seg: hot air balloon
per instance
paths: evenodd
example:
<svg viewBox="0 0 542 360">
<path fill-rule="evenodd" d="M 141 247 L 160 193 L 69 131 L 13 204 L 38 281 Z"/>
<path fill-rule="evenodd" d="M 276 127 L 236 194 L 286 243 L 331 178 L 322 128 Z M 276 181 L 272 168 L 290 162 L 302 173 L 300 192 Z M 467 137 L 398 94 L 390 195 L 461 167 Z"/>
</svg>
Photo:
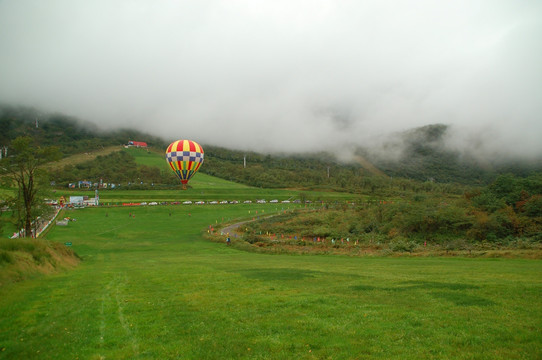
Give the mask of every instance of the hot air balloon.
<svg viewBox="0 0 542 360">
<path fill-rule="evenodd" d="M 168 145 L 166 152 L 166 159 L 168 163 L 180 180 L 183 185 L 183 189 L 186 189 L 186 185 L 198 170 L 202 164 L 204 159 L 204 149 L 197 143 L 190 140 L 178 140 Z"/>
</svg>

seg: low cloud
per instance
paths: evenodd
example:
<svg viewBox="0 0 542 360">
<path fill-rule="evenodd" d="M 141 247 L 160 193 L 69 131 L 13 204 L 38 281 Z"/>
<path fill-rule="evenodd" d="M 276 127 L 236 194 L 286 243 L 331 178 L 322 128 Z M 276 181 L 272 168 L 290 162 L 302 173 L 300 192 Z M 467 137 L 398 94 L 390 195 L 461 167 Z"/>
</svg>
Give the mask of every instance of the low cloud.
<svg viewBox="0 0 542 360">
<path fill-rule="evenodd" d="M 131 126 L 169 139 L 186 138 L 232 148 L 262 151 L 344 151 L 354 146 L 378 146 L 390 134 L 429 124 L 439 123 L 450 124 L 448 146 L 461 150 L 469 149 L 489 157 L 531 157 L 542 154 L 542 101 L 542 3 L 535 1 L 471 1 L 437 2 L 427 0 L 405 1 L 200 1 L 196 2 L 154 1 L 83 1 L 55 0 L 44 3 L 27 0 L 0 3 L 0 102 L 35 106 L 48 111 L 58 111 L 96 123 L 102 127 Z"/>
</svg>

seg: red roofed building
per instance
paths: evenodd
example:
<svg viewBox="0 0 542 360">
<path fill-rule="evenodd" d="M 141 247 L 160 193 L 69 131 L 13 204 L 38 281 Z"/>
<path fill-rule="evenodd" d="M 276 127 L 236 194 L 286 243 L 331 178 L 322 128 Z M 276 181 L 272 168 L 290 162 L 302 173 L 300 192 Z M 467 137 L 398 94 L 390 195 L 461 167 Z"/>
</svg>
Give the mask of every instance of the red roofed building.
<svg viewBox="0 0 542 360">
<path fill-rule="evenodd" d="M 138 148 L 145 148 L 147 147 L 147 143 L 146 142 L 130 141 L 129 140 L 128 145 L 137 147 Z"/>
</svg>

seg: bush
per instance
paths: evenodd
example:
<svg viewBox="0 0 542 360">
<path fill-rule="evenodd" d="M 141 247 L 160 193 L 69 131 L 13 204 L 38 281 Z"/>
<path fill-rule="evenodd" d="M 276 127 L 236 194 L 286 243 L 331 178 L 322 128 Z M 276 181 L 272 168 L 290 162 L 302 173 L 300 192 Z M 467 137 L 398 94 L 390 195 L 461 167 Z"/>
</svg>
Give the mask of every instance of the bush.
<svg viewBox="0 0 542 360">
<path fill-rule="evenodd" d="M 463 239 L 453 239 L 455 240 L 450 240 L 445 243 L 444 247 L 446 251 L 455 250 L 472 250 L 472 246 L 471 245 L 467 240 Z"/>
<path fill-rule="evenodd" d="M 264 237 L 254 234 L 248 234 L 244 236 L 244 240 L 249 243 L 252 244 L 260 243 L 265 242 L 265 241 Z"/>
<path fill-rule="evenodd" d="M 505 206 L 506 204 L 505 199 L 499 198 L 494 194 L 486 190 L 479 195 L 473 198 L 472 202 L 475 207 L 484 211 L 491 213 Z"/>
<path fill-rule="evenodd" d="M 515 240 L 510 240 L 509 245 L 511 247 L 524 250 L 533 249 L 539 249 L 542 247 L 540 243 L 540 242 L 535 239 L 523 238 L 519 238 Z"/>
<path fill-rule="evenodd" d="M 417 246 L 416 242 L 405 240 L 407 239 L 399 238 L 399 240 L 395 240 L 391 243 L 390 244 L 390 249 L 395 252 L 407 252 L 411 253 Z"/>
<path fill-rule="evenodd" d="M 524 208 L 526 215 L 530 217 L 542 217 L 542 195 L 535 195 L 526 201 Z"/>
</svg>

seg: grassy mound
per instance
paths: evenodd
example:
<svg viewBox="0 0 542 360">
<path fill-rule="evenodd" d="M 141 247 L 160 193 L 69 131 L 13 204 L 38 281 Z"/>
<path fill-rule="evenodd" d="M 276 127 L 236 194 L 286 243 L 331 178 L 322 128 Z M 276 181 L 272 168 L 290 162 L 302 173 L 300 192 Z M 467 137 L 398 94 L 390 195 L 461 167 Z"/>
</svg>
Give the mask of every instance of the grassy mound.
<svg viewBox="0 0 542 360">
<path fill-rule="evenodd" d="M 48 274 L 75 267 L 78 263 L 80 259 L 71 249 L 60 243 L 56 243 L 43 240 L 29 239 L 0 239 L 0 286 L 15 282 L 21 281 L 42 274 Z"/>
<path fill-rule="evenodd" d="M 224 243 L 224 233 L 231 233 L 231 245 L 238 249 L 261 253 L 272 253 L 317 254 L 359 256 L 431 256 L 496 257 L 542 259 L 542 244 L 537 236 L 510 236 L 493 241 L 477 239 L 470 235 L 469 229 L 477 226 L 470 218 L 457 216 L 456 212 L 442 211 L 432 219 L 425 215 L 414 214 L 406 216 L 391 207 L 395 205 L 367 204 L 358 207 L 342 205 L 334 207 L 327 205 L 318 209 L 289 211 L 242 223 L 242 226 L 227 225 L 223 228 L 217 227 L 218 231 L 206 237 L 212 241 Z M 408 203 L 409 207 L 416 206 Z"/>
</svg>

